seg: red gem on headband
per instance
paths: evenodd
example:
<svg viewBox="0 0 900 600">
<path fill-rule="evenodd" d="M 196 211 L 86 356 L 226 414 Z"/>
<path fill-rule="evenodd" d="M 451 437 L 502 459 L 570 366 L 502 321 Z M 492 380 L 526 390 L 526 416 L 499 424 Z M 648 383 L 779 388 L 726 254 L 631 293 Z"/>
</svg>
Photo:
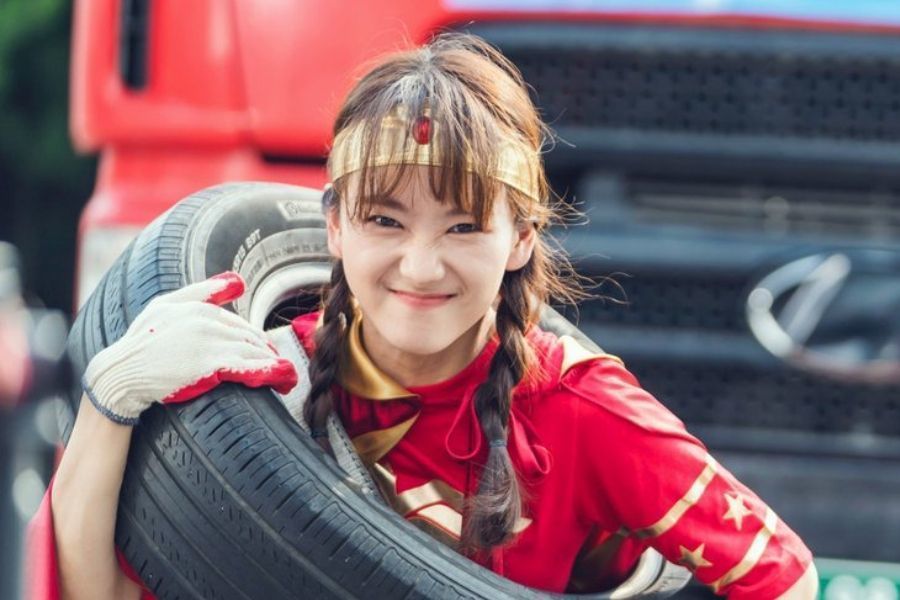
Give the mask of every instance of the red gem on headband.
<svg viewBox="0 0 900 600">
<path fill-rule="evenodd" d="M 431 120 L 425 116 L 421 116 L 416 119 L 413 128 L 413 136 L 416 142 L 421 145 L 424 145 L 429 143 L 431 135 Z"/>
</svg>

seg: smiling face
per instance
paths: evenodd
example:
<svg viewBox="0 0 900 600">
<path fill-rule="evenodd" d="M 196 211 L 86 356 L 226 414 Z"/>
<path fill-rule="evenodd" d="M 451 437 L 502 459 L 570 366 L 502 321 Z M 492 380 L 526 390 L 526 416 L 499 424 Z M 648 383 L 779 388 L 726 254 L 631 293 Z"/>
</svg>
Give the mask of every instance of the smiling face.
<svg viewBox="0 0 900 600">
<path fill-rule="evenodd" d="M 521 269 L 530 258 L 536 236 L 532 225 L 516 225 L 506 196 L 505 187 L 500 185 L 483 228 L 479 228 L 474 218 L 449 202 L 442 203 L 434 196 L 429 183 L 429 167 L 417 166 L 409 169 L 409 174 L 389 196 L 376 202 L 368 215 L 354 218 L 357 185 L 351 177 L 345 198 L 328 214 L 328 239 L 330 252 L 343 261 L 345 276 L 362 312 L 364 341 L 368 352 L 378 364 L 379 357 L 410 361 L 439 358 L 446 363 L 454 363 L 467 349 L 480 348 L 485 340 L 480 340 L 493 320 L 492 305 L 497 298 L 505 271 Z M 473 357 L 465 356 L 460 368 Z"/>
</svg>

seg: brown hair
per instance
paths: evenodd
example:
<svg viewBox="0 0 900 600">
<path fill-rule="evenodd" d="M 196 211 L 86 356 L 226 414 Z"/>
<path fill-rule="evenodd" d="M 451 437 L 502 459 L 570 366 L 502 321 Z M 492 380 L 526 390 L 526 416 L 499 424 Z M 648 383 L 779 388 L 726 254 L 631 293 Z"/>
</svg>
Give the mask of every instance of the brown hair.
<svg viewBox="0 0 900 600">
<path fill-rule="evenodd" d="M 357 82 L 339 112 L 333 131 L 335 136 L 351 126 L 365 128 L 357 201 L 351 219 L 361 219 L 369 215 L 375 200 L 390 195 L 409 173 L 408 164 L 388 169 L 374 167 L 372 161 L 382 121 L 401 107 L 412 120 L 426 114 L 441 127 L 440 148 L 441 168 L 430 168 L 430 185 L 435 197 L 473 215 L 479 225 L 486 223 L 502 184 L 490 174 L 498 165 L 500 141 L 513 139 L 538 153 L 552 137 L 534 107 L 521 74 L 513 64 L 480 38 L 465 34 L 442 34 L 423 47 L 388 55 Z M 542 165 L 537 174 L 538 199 L 507 185 L 507 197 L 517 222 L 532 222 L 538 233 L 533 256 L 523 268 L 503 275 L 495 326 L 500 345 L 492 360 L 488 378 L 476 389 L 475 404 L 486 441 L 506 440 L 513 391 L 534 361 L 525 333 L 539 319 L 541 307 L 551 298 L 573 303 L 585 296 L 566 258 L 543 232 L 557 216 L 562 203 L 553 203 Z M 486 550 L 509 542 L 521 513 L 523 493 L 505 445 L 491 444 L 475 497 L 467 500 L 461 546 L 469 550 Z M 304 417 L 327 450 L 327 439 L 321 436 L 333 405 L 331 387 L 335 381 L 338 357 L 352 312 L 351 297 L 340 260 L 335 263 L 330 290 L 323 301 L 323 323 L 316 335 L 316 349 L 309 369 L 312 386 Z M 347 192 L 347 177 L 340 177 L 323 196 L 324 210 L 335 210 Z M 332 173 L 336 165 L 328 163 Z"/>
</svg>

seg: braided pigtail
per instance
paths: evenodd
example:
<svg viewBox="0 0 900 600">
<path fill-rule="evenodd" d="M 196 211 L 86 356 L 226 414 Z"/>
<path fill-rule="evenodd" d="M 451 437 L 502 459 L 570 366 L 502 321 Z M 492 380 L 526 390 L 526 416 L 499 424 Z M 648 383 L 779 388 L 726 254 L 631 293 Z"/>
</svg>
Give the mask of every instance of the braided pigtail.
<svg viewBox="0 0 900 600">
<path fill-rule="evenodd" d="M 337 378 L 341 350 L 348 326 L 352 319 L 352 306 L 350 289 L 345 277 L 342 261 L 338 260 L 333 267 L 329 292 L 324 302 L 322 326 L 317 330 L 315 338 L 315 351 L 311 360 L 309 373 L 311 384 L 311 388 L 304 410 L 304 419 L 310 428 L 312 436 L 326 451 L 331 452 L 327 434 L 327 420 L 333 409 L 334 404 L 331 389 Z"/>
<path fill-rule="evenodd" d="M 507 448 L 508 428 L 513 390 L 522 379 L 530 362 L 531 353 L 525 335 L 532 309 L 529 301 L 528 282 L 532 262 L 522 269 L 505 274 L 501 290 L 501 298 L 496 317 L 496 324 L 499 346 L 492 360 L 488 379 L 477 389 L 474 401 L 482 429 L 489 445 L 488 457 L 479 481 L 477 494 L 468 501 L 467 511 L 461 542 L 463 548 L 471 550 L 484 550 L 507 543 L 513 538 L 515 525 L 522 515 L 523 493 Z"/>
</svg>

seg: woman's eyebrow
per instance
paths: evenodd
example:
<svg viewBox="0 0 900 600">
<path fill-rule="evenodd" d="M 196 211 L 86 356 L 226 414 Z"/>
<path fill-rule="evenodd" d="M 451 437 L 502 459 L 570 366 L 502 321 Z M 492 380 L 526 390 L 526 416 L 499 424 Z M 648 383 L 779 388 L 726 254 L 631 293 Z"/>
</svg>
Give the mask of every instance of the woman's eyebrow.
<svg viewBox="0 0 900 600">
<path fill-rule="evenodd" d="M 372 203 L 373 205 L 382 207 L 389 208 L 402 212 L 408 212 L 407 207 L 402 203 L 395 199 L 390 197 L 376 199 Z"/>
<path fill-rule="evenodd" d="M 405 213 L 409 211 L 406 205 L 393 197 L 385 197 L 374 200 L 372 204 L 376 206 L 393 209 Z M 453 208 L 449 209 L 445 213 L 447 217 L 459 217 L 472 216 L 467 212 L 458 207 L 454 206 Z"/>
<path fill-rule="evenodd" d="M 465 211 L 458 207 L 455 207 L 445 212 L 447 217 L 465 217 L 472 216 L 471 213 Z"/>
</svg>

